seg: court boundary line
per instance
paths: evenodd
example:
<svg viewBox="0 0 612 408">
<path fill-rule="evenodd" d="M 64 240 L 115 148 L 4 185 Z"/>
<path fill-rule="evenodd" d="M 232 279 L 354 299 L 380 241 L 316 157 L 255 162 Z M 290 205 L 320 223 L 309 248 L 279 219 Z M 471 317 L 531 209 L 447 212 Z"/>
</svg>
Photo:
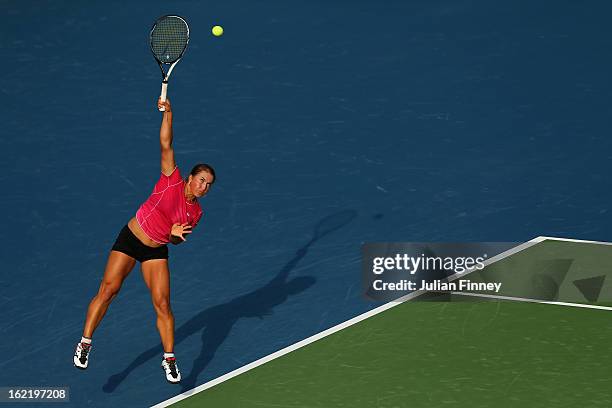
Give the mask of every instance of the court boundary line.
<svg viewBox="0 0 612 408">
<path fill-rule="evenodd" d="M 497 295 L 482 294 L 465 292 L 450 292 L 451 294 L 456 295 L 472 297 L 493 299 L 498 300 L 505 300 L 521 302 L 533 303 L 562 306 L 569 307 L 582 308 L 602 310 L 612 311 L 612 306 L 604 306 L 580 303 L 565 302 L 553 301 L 548 301 L 526 298 Z"/>
<path fill-rule="evenodd" d="M 151 408 L 164 408 L 213 387 L 239 375 L 315 342 L 390 309 L 403 303 L 426 292 L 425 290 L 418 290 L 366 312 L 302 340 L 227 373 L 187 391 L 152 406 Z M 490 258 L 483 262 L 485 266 L 492 264 L 547 240 L 608 245 L 612 245 L 612 242 L 604 242 L 580 240 L 543 236 L 539 236 L 530 240 L 518 245 Z M 461 274 L 456 274 L 448 278 L 448 282 L 464 277 L 476 268 L 473 268 Z M 555 304 L 555 302 L 551 302 L 542 301 L 540 303 Z"/>
<path fill-rule="evenodd" d="M 600 241 L 583 240 L 579 239 L 575 239 L 563 238 L 544 236 L 541 236 L 537 238 L 539 239 L 546 240 L 552 240 L 566 242 L 581 243 L 585 243 L 601 245 L 612 246 L 612 242 Z"/>
</svg>

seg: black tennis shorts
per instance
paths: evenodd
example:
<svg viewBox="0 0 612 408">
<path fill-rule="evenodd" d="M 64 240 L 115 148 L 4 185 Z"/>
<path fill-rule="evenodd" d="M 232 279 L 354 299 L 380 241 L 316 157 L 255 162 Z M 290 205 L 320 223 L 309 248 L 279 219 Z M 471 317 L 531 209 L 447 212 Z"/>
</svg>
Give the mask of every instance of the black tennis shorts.
<svg viewBox="0 0 612 408">
<path fill-rule="evenodd" d="M 126 224 L 119 234 L 112 248 L 112 250 L 118 251 L 124 253 L 142 263 L 148 260 L 157 259 L 168 259 L 168 251 L 167 244 L 156 248 L 150 247 L 142 243 L 132 232 Z"/>
</svg>

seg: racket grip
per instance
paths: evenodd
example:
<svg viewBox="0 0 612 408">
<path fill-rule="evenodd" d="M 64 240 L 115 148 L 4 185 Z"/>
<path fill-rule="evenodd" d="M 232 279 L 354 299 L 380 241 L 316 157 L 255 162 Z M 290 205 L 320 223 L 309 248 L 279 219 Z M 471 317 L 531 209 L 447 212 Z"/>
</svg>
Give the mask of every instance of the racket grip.
<svg viewBox="0 0 612 408">
<path fill-rule="evenodd" d="M 167 98 L 167 89 L 168 83 L 167 81 L 163 81 L 162 83 L 161 92 L 160 98 L 162 102 L 165 102 Z M 161 112 L 165 111 L 165 109 L 164 107 L 160 107 L 159 110 Z"/>
</svg>

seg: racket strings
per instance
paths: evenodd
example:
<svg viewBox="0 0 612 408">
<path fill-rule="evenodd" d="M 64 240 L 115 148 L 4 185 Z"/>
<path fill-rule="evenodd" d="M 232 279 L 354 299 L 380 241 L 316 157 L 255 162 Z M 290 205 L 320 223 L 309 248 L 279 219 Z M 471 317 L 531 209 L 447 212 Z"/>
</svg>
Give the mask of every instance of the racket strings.
<svg viewBox="0 0 612 408">
<path fill-rule="evenodd" d="M 173 16 L 167 16 L 158 20 L 151 33 L 151 48 L 155 56 L 160 62 L 168 64 L 172 63 L 179 59 L 186 48 L 189 38 L 189 31 L 187 25 L 183 19 Z"/>
</svg>

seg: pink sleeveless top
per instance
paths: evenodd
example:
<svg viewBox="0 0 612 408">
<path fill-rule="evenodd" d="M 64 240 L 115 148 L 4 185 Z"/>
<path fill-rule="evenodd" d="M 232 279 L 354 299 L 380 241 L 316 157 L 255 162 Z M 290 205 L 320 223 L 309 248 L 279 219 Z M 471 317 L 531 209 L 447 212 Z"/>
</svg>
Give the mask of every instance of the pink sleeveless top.
<svg viewBox="0 0 612 408">
<path fill-rule="evenodd" d="M 177 166 L 169 177 L 162 173 L 149 198 L 141 205 L 136 214 L 136 218 L 140 226 L 147 236 L 157 243 L 166 244 L 170 242 L 169 241 L 172 225 L 176 223 L 187 223 L 193 227 L 197 225 L 203 213 L 200 205 L 197 200 L 192 203 L 188 203 L 184 195 L 185 183 Z"/>
</svg>

